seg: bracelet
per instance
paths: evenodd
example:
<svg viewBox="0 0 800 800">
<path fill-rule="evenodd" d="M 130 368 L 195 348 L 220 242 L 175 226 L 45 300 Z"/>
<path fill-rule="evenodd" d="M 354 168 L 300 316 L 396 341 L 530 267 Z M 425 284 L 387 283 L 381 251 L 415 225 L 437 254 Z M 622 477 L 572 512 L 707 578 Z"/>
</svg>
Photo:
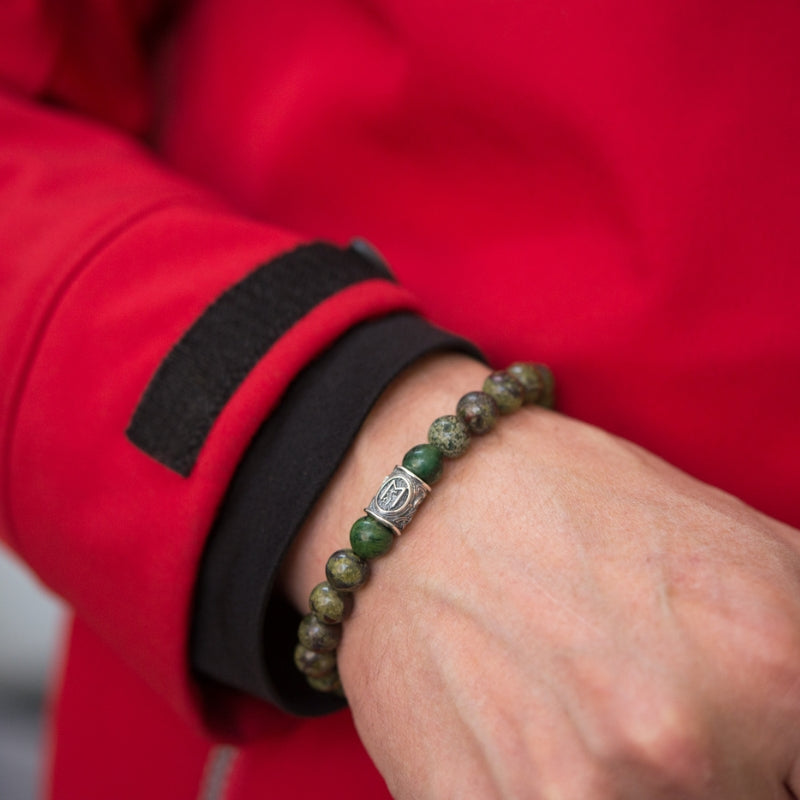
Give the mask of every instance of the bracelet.
<svg viewBox="0 0 800 800">
<path fill-rule="evenodd" d="M 326 563 L 326 580 L 315 587 L 309 597 L 310 612 L 300 623 L 294 657 L 295 664 L 313 689 L 344 695 L 337 668 L 336 651 L 342 637 L 342 622 L 351 614 L 354 603 L 353 593 L 367 582 L 370 572 L 369 561 L 386 554 L 392 546 L 395 536 L 400 536 L 435 483 L 442 477 L 444 458 L 458 458 L 467 451 L 472 434 L 485 434 L 495 426 L 499 415 L 509 414 L 528 403 L 550 408 L 554 407 L 554 381 L 550 369 L 543 364 L 516 362 L 505 370 L 492 372 L 486 379 L 481 391 L 469 392 L 458 401 L 455 415 L 440 416 L 430 425 L 427 443 L 414 446 L 406 454 L 402 462 L 383 481 L 378 491 L 365 509 L 366 515 L 355 522 L 350 531 L 350 549 L 337 550 Z"/>
</svg>

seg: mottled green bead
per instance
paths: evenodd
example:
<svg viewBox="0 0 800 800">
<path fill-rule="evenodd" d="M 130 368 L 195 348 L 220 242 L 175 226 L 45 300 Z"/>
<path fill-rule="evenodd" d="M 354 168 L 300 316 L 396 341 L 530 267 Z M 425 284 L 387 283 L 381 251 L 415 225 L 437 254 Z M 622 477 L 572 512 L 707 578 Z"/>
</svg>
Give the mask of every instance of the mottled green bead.
<svg viewBox="0 0 800 800">
<path fill-rule="evenodd" d="M 350 541 L 353 552 L 362 559 L 372 559 L 386 554 L 392 546 L 394 539 L 394 535 L 392 531 L 371 517 L 366 516 L 357 520 L 350 529 Z"/>
<path fill-rule="evenodd" d="M 501 414 L 508 414 L 522 407 L 524 389 L 517 380 L 506 371 L 495 371 L 486 378 L 483 385 L 483 391 L 490 395 L 495 401 Z"/>
<path fill-rule="evenodd" d="M 311 676 L 307 676 L 307 681 L 309 685 L 317 691 L 326 692 L 331 692 L 342 693 L 342 688 L 341 681 L 337 670 L 319 677 Z"/>
<path fill-rule="evenodd" d="M 456 410 L 456 414 L 473 434 L 483 434 L 492 429 L 496 424 L 499 411 L 496 401 L 488 394 L 481 391 L 474 391 L 466 394 L 459 400 Z"/>
<path fill-rule="evenodd" d="M 555 404 L 555 383 L 553 374 L 549 367 L 544 364 L 538 363 L 533 365 L 539 375 L 542 385 L 542 390 L 541 395 L 538 400 L 538 405 L 549 408 L 554 408 Z"/>
<path fill-rule="evenodd" d="M 295 649 L 294 656 L 294 662 L 299 671 L 308 676 L 319 677 L 329 674 L 335 670 L 337 662 L 335 652 L 326 652 L 322 653 L 311 650 L 307 648 L 302 644 L 298 644 Z"/>
<path fill-rule="evenodd" d="M 439 450 L 445 457 L 455 458 L 464 454 L 468 448 L 470 441 L 469 429 L 456 415 L 446 415 L 436 419 L 431 425 L 428 432 L 429 443 Z"/>
<path fill-rule="evenodd" d="M 309 598 L 309 604 L 312 612 L 323 622 L 327 624 L 338 624 L 348 617 L 352 611 L 354 602 L 352 595 L 339 592 L 327 582 L 322 582 L 313 589 Z"/>
<path fill-rule="evenodd" d="M 334 588 L 344 592 L 354 591 L 363 585 L 368 579 L 370 571 L 369 565 L 366 561 L 351 550 L 338 550 L 328 560 L 326 566 L 326 576 L 328 581 Z"/>
<path fill-rule="evenodd" d="M 329 625 L 320 621 L 313 613 L 303 617 L 298 629 L 298 638 L 301 644 L 307 648 L 316 652 L 326 652 L 334 650 L 340 642 L 342 633 L 341 625 Z"/>
<path fill-rule="evenodd" d="M 402 465 L 427 484 L 432 485 L 440 479 L 443 471 L 443 460 L 442 451 L 430 444 L 420 444 L 409 450 L 403 458 Z"/>
<path fill-rule="evenodd" d="M 507 368 L 507 372 L 519 382 L 523 389 L 523 397 L 524 403 L 532 404 L 537 403 L 542 393 L 544 386 L 542 379 L 534 364 L 522 362 L 516 362 Z"/>
</svg>

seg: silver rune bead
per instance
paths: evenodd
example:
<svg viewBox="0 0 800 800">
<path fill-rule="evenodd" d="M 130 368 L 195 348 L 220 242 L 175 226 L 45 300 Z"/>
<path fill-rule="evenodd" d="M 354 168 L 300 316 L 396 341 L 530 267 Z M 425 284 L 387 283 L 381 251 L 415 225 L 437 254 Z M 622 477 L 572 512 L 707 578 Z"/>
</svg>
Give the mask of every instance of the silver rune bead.
<svg viewBox="0 0 800 800">
<path fill-rule="evenodd" d="M 427 484 L 409 470 L 401 466 L 396 466 L 390 475 L 385 478 L 379 490 L 365 510 L 371 516 L 384 525 L 388 527 L 398 536 L 409 523 L 420 505 L 431 491 Z"/>
</svg>

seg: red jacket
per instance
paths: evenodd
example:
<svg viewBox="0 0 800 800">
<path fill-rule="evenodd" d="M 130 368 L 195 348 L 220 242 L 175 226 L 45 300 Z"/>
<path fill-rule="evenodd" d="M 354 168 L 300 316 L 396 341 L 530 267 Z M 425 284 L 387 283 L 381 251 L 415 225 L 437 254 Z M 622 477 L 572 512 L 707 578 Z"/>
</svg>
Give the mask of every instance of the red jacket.
<svg viewBox="0 0 800 800">
<path fill-rule="evenodd" d="M 205 538 L 234 469 L 255 429 L 302 366 L 355 323 L 399 308 L 419 308 L 430 319 L 473 340 L 499 365 L 522 357 L 548 361 L 560 379 L 562 410 L 643 444 L 679 467 L 798 527 L 796 492 L 800 438 L 800 276 L 796 230 L 800 203 L 800 9 L 794 2 L 657 2 L 463 3 L 322 0 L 309 3 L 206 0 L 176 6 L 151 0 L 15 0 L 0 6 L 0 483 L 3 536 L 76 611 L 54 727 L 52 794 L 67 799 L 295 796 L 338 796 L 327 776 L 340 758 L 363 787 L 347 784 L 347 796 L 378 797 L 386 790 L 357 741 L 347 714 L 299 721 L 236 693 L 210 697 L 190 681 L 186 653 L 193 584 Z M 176 340 L 218 295 L 262 262 L 309 238 L 343 242 L 365 235 L 387 256 L 402 286 L 375 279 L 341 292 L 294 324 L 247 377 L 219 416 L 188 478 L 170 471 L 134 447 L 124 433 L 147 383 Z M 333 727 L 340 752 L 314 746 Z"/>
</svg>

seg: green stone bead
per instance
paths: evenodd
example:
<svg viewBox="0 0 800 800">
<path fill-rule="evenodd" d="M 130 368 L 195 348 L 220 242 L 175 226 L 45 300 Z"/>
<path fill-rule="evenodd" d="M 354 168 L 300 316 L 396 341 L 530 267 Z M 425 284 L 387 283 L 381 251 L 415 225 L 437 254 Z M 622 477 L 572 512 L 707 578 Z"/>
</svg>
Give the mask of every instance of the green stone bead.
<svg viewBox="0 0 800 800">
<path fill-rule="evenodd" d="M 507 368 L 507 372 L 518 381 L 523 388 L 523 397 L 524 403 L 532 404 L 537 403 L 542 393 L 544 386 L 542 379 L 534 364 L 522 362 L 516 362 Z"/>
<path fill-rule="evenodd" d="M 319 677 L 329 674 L 335 670 L 337 662 L 335 652 L 329 652 L 321 653 L 310 650 L 300 643 L 295 647 L 294 658 L 294 662 L 299 671 L 308 676 Z"/>
<path fill-rule="evenodd" d="M 370 571 L 369 565 L 366 561 L 351 550 L 338 550 L 330 557 L 326 565 L 326 576 L 328 581 L 335 589 L 345 592 L 354 591 L 363 585 L 368 579 Z"/>
<path fill-rule="evenodd" d="M 466 452 L 470 442 L 470 435 L 467 427 L 456 415 L 447 415 L 437 418 L 431 425 L 428 432 L 429 443 L 439 450 L 445 457 L 454 458 L 461 456 Z"/>
<path fill-rule="evenodd" d="M 317 691 L 341 693 L 342 689 L 341 681 L 337 670 L 319 677 L 313 676 L 307 676 L 307 681 L 309 685 Z"/>
<path fill-rule="evenodd" d="M 549 408 L 554 408 L 555 404 L 555 383 L 553 374 L 549 367 L 544 364 L 537 363 L 533 365 L 539 375 L 543 388 L 540 396 L 538 400 L 538 405 Z"/>
<path fill-rule="evenodd" d="M 371 517 L 366 516 L 357 520 L 350 529 L 350 541 L 353 552 L 362 559 L 372 559 L 386 554 L 392 546 L 394 539 L 394 535 L 392 531 Z"/>
<path fill-rule="evenodd" d="M 497 421 L 499 410 L 496 402 L 489 394 L 479 391 L 468 392 L 457 403 L 456 414 L 472 433 L 479 434 L 484 434 L 493 428 Z"/>
<path fill-rule="evenodd" d="M 522 404 L 524 392 L 523 388 L 517 380 L 505 371 L 495 371 L 486 378 L 483 385 L 483 391 L 491 396 L 495 401 L 501 414 L 508 414 L 520 408 Z"/>
<path fill-rule="evenodd" d="M 327 582 L 322 582 L 313 589 L 309 598 L 309 603 L 311 610 L 319 620 L 327 624 L 338 624 L 348 617 L 352 611 L 354 602 L 352 595 L 339 592 Z"/>
<path fill-rule="evenodd" d="M 340 642 L 342 633 L 341 625 L 329 625 L 320 621 L 313 613 L 303 617 L 298 629 L 298 638 L 300 643 L 307 648 L 316 652 L 328 652 L 334 650 Z"/>
<path fill-rule="evenodd" d="M 443 460 L 442 451 L 430 444 L 420 444 L 409 450 L 403 458 L 402 465 L 427 484 L 432 485 L 440 479 L 443 471 Z"/>
</svg>

